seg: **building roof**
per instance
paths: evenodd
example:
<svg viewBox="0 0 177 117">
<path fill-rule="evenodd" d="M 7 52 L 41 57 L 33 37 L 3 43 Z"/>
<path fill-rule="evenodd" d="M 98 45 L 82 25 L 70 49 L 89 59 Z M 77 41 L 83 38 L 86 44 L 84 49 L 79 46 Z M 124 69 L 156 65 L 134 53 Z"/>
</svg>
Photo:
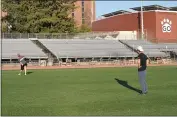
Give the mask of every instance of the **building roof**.
<svg viewBox="0 0 177 117">
<path fill-rule="evenodd" d="M 170 8 L 158 5 L 150 5 L 148 6 L 143 6 L 143 11 L 156 10 L 170 10 Z M 141 11 L 141 7 L 136 7 L 132 8 L 129 9 L 132 9 L 136 11 Z"/>
<path fill-rule="evenodd" d="M 123 10 L 119 10 L 119 11 L 112 12 L 107 14 L 102 15 L 102 16 L 107 17 L 114 16 L 115 15 L 127 13 L 131 13 L 131 12 Z"/>
<path fill-rule="evenodd" d="M 173 11 L 177 11 L 177 6 L 175 7 L 170 7 L 170 10 Z"/>
</svg>

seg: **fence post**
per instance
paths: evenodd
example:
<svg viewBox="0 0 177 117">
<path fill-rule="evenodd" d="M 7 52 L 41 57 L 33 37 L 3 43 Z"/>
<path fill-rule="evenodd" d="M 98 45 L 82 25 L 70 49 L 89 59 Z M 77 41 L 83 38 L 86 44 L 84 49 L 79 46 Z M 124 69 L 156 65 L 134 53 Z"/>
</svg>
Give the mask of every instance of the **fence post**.
<svg viewBox="0 0 177 117">
<path fill-rule="evenodd" d="M 65 38 L 67 39 L 67 32 L 66 34 L 65 32 L 66 36 Z"/>
</svg>

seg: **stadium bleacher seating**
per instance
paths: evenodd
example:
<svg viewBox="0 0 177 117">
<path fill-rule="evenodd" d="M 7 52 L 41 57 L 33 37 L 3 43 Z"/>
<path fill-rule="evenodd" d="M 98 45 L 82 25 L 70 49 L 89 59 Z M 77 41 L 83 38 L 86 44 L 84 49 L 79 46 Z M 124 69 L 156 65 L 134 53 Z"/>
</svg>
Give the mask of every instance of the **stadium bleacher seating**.
<svg viewBox="0 0 177 117">
<path fill-rule="evenodd" d="M 118 40 L 114 40 L 96 39 L 40 39 L 37 41 L 39 41 L 48 49 L 59 58 L 109 58 L 114 57 L 118 58 L 123 57 L 136 57 L 137 55 L 138 54 L 123 44 Z M 47 58 L 47 55 L 35 44 L 30 40 L 28 39 L 2 39 L 2 59 L 10 59 L 17 58 L 17 53 L 19 53 L 29 58 L 35 58 L 33 59 L 43 58 Z M 167 53 L 163 52 L 164 51 L 172 51 L 177 54 L 177 45 L 176 43 L 172 44 L 166 43 L 160 44 L 156 44 L 143 40 L 120 40 L 135 49 L 139 45 L 143 46 L 143 48 L 146 54 L 150 57 L 168 57 Z"/>
<path fill-rule="evenodd" d="M 133 57 L 137 56 L 137 54 L 127 48 L 122 44 L 118 41 L 112 40 L 96 40 L 78 39 L 63 39 L 59 40 L 51 39 L 50 40 L 46 39 L 40 39 L 39 41 L 42 43 L 57 56 L 60 58 L 79 58 L 86 57 L 90 58 L 95 57 Z"/>
<path fill-rule="evenodd" d="M 161 52 L 158 45 L 147 41 L 145 40 L 123 40 L 122 42 L 126 43 L 127 44 L 133 48 L 136 49 L 137 46 L 142 46 L 144 50 L 144 53 L 148 55 L 150 57 L 166 57 L 167 55 L 163 52 Z"/>
<path fill-rule="evenodd" d="M 41 49 L 39 48 L 28 39 L 2 39 L 2 59 L 16 59 L 17 57 L 17 53 L 18 53 L 26 57 L 31 58 L 47 58 L 47 56 L 43 53 Z"/>
<path fill-rule="evenodd" d="M 177 51 L 177 43 L 159 43 L 161 44 L 157 44 L 158 49 L 160 49 L 162 51 Z"/>
</svg>

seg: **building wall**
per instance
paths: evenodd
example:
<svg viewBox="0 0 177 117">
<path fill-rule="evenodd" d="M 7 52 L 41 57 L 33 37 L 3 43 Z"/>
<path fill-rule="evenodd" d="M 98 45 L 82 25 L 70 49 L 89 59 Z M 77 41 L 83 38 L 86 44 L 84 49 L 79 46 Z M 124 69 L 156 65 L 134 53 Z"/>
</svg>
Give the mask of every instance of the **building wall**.
<svg viewBox="0 0 177 117">
<path fill-rule="evenodd" d="M 74 12 L 74 19 L 76 23 L 77 26 L 81 26 L 82 22 L 82 12 L 81 1 L 77 1 L 75 4 L 76 8 L 77 7 Z"/>
<path fill-rule="evenodd" d="M 175 13 L 167 13 L 152 11 L 145 11 L 143 14 L 143 18 L 144 30 L 146 38 L 154 42 L 177 42 L 177 14 Z M 92 31 L 96 32 L 113 31 L 135 31 L 141 32 L 141 14 L 139 13 L 132 13 L 128 14 L 123 14 L 99 20 L 96 21 L 92 23 Z M 172 20 L 172 32 L 170 33 L 163 33 L 162 31 L 162 27 L 161 20 L 162 20 L 166 17 L 167 17 Z M 140 38 L 140 34 L 142 33 L 138 33 L 138 38 Z"/>
<path fill-rule="evenodd" d="M 96 5 L 94 0 L 92 0 L 92 11 L 93 9 L 92 14 L 92 24 L 96 19 Z"/>
<path fill-rule="evenodd" d="M 95 1 L 91 1 L 81 0 L 79 2 L 78 0 L 75 4 L 76 8 L 77 7 L 75 11 L 74 12 L 74 18 L 76 22 L 77 26 L 82 26 L 80 25 L 85 24 L 91 27 L 92 26 L 92 22 L 95 21 L 96 14 L 95 13 Z M 84 10 L 83 12 L 82 6 L 82 1 L 84 1 Z M 82 12 L 84 15 L 82 18 Z M 84 19 L 84 23 L 82 22 L 83 20 L 81 19 Z"/>
<path fill-rule="evenodd" d="M 143 21 L 145 32 L 144 30 L 147 39 L 151 39 L 151 41 L 155 41 L 156 35 L 156 13 L 154 12 L 144 12 L 143 17 Z"/>
<path fill-rule="evenodd" d="M 177 12 L 156 12 L 156 36 L 157 42 L 177 42 Z M 163 32 L 163 29 L 164 27 L 164 30 L 169 29 L 169 32 L 168 30 Z M 169 24 L 170 22 L 171 20 L 171 24 Z M 169 20 L 169 22 L 166 21 Z M 165 18 L 165 23 L 164 21 Z M 171 25 L 171 30 L 170 28 Z M 162 23 L 163 21 L 163 25 Z"/>
<path fill-rule="evenodd" d="M 114 16 L 107 18 L 96 21 L 92 23 L 92 31 L 96 32 L 99 31 L 97 32 L 112 31 L 128 31 L 137 30 L 139 27 L 139 23 L 137 19 L 138 19 L 138 15 L 135 13 L 131 14 L 126 14 Z"/>
<path fill-rule="evenodd" d="M 128 14 L 123 14 L 115 16 L 114 16 L 100 20 L 93 22 L 92 27 L 92 29 L 94 32 L 99 31 L 131 31 L 136 31 L 141 32 L 141 14 L 139 13 L 130 13 Z M 147 38 L 155 38 L 156 34 L 156 23 L 155 12 L 145 12 L 143 13 L 144 29 L 145 29 L 144 31 L 147 36 Z M 141 35 L 137 36 L 140 37 L 140 36 Z"/>
<path fill-rule="evenodd" d="M 0 18 L 3 17 L 5 17 L 7 14 L 7 12 L 0 11 L 1 13 Z"/>
</svg>

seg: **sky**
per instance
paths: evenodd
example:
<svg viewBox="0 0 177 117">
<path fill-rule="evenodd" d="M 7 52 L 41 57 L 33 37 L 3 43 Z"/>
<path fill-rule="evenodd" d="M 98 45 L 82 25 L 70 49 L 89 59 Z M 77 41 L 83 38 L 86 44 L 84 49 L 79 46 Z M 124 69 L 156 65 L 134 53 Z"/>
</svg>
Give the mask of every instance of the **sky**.
<svg viewBox="0 0 177 117">
<path fill-rule="evenodd" d="M 141 6 L 141 1 L 113 1 L 109 0 L 111 1 L 96 1 L 96 16 L 97 18 L 104 14 L 112 12 L 119 10 L 127 10 L 132 11 L 128 8 L 139 7 Z M 162 6 L 169 7 L 177 6 L 177 1 L 143 1 L 143 4 L 144 6 L 157 4 Z"/>
</svg>

